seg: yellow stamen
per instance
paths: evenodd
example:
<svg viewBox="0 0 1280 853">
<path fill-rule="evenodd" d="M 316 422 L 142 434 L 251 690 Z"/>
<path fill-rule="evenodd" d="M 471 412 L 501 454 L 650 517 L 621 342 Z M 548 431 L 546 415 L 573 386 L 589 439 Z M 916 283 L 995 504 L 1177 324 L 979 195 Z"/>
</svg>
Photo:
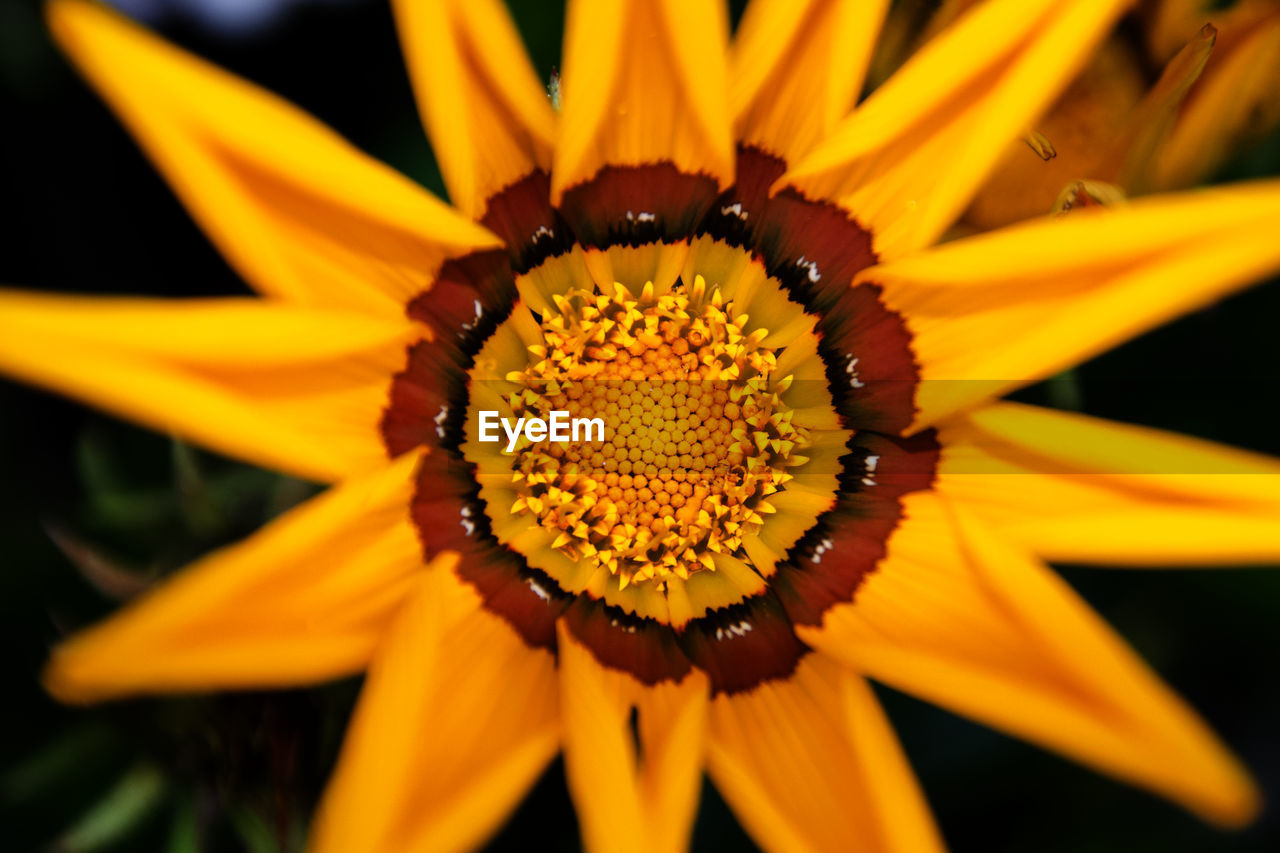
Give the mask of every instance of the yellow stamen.
<svg viewBox="0 0 1280 853">
<path fill-rule="evenodd" d="M 760 531 L 764 515 L 777 511 L 766 500 L 792 478 L 785 470 L 802 457 L 791 452 L 808 446 L 809 437 L 776 392 L 790 377 L 774 377 L 776 352 L 760 345 L 768 332 L 745 333 L 746 315 L 736 315 L 719 291 L 697 276 L 691 289 L 680 285 L 659 296 L 650 283 L 637 295 L 617 283 L 609 291 L 576 289 L 554 299 L 558 313 L 542 317 L 543 343 L 528 347 L 529 365 L 507 376 L 524 387 L 508 398 L 516 417 L 549 418 L 551 411 L 567 411 L 572 418 L 602 418 L 605 423 L 605 441 L 587 444 L 540 443 L 522 447 L 512 459 L 517 498 L 510 511 L 533 516 L 543 527 L 558 532 L 552 546 L 572 559 L 593 561 L 617 577 L 620 588 L 649 581 L 661 592 L 670 577 L 687 578 L 695 572 L 714 570 L 713 554 L 740 555 L 743 537 Z"/>
</svg>

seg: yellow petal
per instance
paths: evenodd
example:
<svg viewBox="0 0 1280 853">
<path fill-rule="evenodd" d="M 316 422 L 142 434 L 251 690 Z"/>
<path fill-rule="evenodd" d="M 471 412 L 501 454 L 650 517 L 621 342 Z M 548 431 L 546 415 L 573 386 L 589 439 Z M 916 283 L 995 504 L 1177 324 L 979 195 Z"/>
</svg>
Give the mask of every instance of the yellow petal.
<svg viewBox="0 0 1280 853">
<path fill-rule="evenodd" d="M 448 564 L 425 573 L 400 611 L 374 657 L 334 775 L 318 813 L 310 848 L 319 853 L 365 851 L 392 853 L 466 851 L 480 846 L 517 804 L 555 754 L 560 740 L 556 674 L 551 654 L 528 647 L 503 620 L 483 609 L 474 589 L 458 580 Z"/>
<path fill-rule="evenodd" d="M 558 203 L 564 190 L 589 179 L 606 165 L 642 165 L 668 160 L 682 172 L 711 174 L 724 190 L 733 180 L 733 150 L 727 97 L 725 59 L 728 25 L 724 6 L 711 0 L 624 0 L 616 3 L 576 0 L 569 5 L 564 48 L 563 105 L 552 178 L 553 203 Z"/>
<path fill-rule="evenodd" d="M 848 851 L 922 853 L 943 849 L 925 800 L 888 722 L 868 685 L 858 676 L 820 655 L 811 654 L 801 661 L 794 675 L 786 681 L 766 682 L 748 692 L 714 699 L 709 733 L 708 768 L 714 782 L 750 834 L 767 851 Z"/>
<path fill-rule="evenodd" d="M 933 243 L 960 214 L 1007 149 L 1006 145 L 1026 130 L 1078 72 L 1129 0 L 992 0 L 973 9 L 922 49 L 892 78 L 834 130 L 831 136 L 784 175 L 774 187 L 792 185 L 808 195 L 835 201 L 872 229 L 873 247 L 881 258 L 892 258 Z"/>
<path fill-rule="evenodd" d="M 975 411 L 940 428 L 942 450 L 937 489 L 1045 559 L 1072 563 L 1091 562 L 1140 566 L 1182 566 L 1280 562 L 1280 461 L 1184 436 L 1072 414 L 1011 403 L 997 403 Z"/>
<path fill-rule="evenodd" d="M 481 219 L 490 196 L 539 168 L 549 172 L 555 129 L 554 115 L 545 90 L 539 82 L 508 12 L 499 0 L 395 0 L 394 5 L 398 27 L 420 111 L 453 203 L 473 219 Z"/>
<path fill-rule="evenodd" d="M 708 688 L 706 678 L 695 670 L 678 683 L 664 682 L 647 688 L 623 673 L 604 668 L 562 625 L 558 626 L 561 702 L 563 711 L 565 768 L 578 814 L 585 848 L 594 853 L 681 853 L 687 848 L 700 788 Z M 634 735 L 629 719 L 634 706 L 638 715 L 638 727 Z M 638 736 L 643 759 L 635 753 Z"/>
<path fill-rule="evenodd" d="M 730 98 L 735 119 L 735 137 L 792 163 L 810 150 L 849 112 L 859 95 L 880 27 L 889 3 L 885 0 L 753 0 L 747 7 L 730 48 Z"/>
<path fill-rule="evenodd" d="M 649 689 L 640 690 L 636 697 L 638 741 L 643 752 L 638 783 L 641 801 L 648 816 L 648 852 L 683 853 L 687 850 L 700 796 L 707 712 L 708 684 L 696 670 L 679 683 L 663 683 Z"/>
<path fill-rule="evenodd" d="M 180 300 L 73 297 L 0 290 L 0 371 L 239 458 L 308 478 L 330 481 L 382 463 L 387 458 L 378 427 L 394 373 L 404 367 L 406 348 L 420 333 L 407 319 L 385 318 L 243 298 Z"/>
<path fill-rule="evenodd" d="M 1212 822 L 1235 826 L 1249 820 L 1258 808 L 1258 795 L 1245 771 L 1189 708 L 1174 695 L 1118 636 L 1048 568 L 973 516 L 928 492 L 905 498 L 906 520 L 891 537 L 886 558 L 859 590 L 855 602 L 830 609 L 820 629 L 799 628 L 804 641 L 877 680 L 1046 747 L 1172 799 Z"/>
<path fill-rule="evenodd" d="M 1280 265 L 1280 180 L 1147 199 L 1116 209 L 1087 209 L 955 242 L 865 271 L 858 278 L 883 284 L 885 304 L 905 317 L 921 372 L 916 426 L 921 426 L 1071 366 L 1169 320 L 1200 307 L 1262 277 Z"/>
<path fill-rule="evenodd" d="M 44 676 L 47 689 L 64 702 L 91 702 L 135 693 L 301 685 L 334 679 L 363 669 L 413 578 L 423 570 L 420 546 L 408 515 L 416 454 L 408 454 L 378 471 L 344 483 L 282 516 L 248 539 L 199 560 L 102 623 L 81 632 L 55 649 Z"/>
<path fill-rule="evenodd" d="M 47 5 L 50 26 L 59 44 L 125 123 L 210 238 L 248 282 L 262 292 L 313 305 L 342 306 L 398 314 L 411 297 L 425 289 L 444 258 L 498 245 L 497 239 L 391 169 L 366 156 L 299 109 L 159 39 L 102 5 L 81 0 L 54 0 Z"/>
</svg>

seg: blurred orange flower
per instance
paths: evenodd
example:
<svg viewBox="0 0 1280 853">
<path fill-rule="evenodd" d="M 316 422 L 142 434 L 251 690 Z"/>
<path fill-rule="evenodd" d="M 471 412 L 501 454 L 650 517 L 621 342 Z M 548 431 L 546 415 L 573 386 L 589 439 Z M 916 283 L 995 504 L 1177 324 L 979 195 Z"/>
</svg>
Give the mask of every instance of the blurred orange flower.
<svg viewBox="0 0 1280 853">
<path fill-rule="evenodd" d="M 1079 204 L 1120 202 L 1131 196 L 1188 188 L 1211 177 L 1231 154 L 1277 128 L 1280 118 L 1280 4 L 1273 0 L 1243 0 L 1219 10 L 1202 0 L 1161 0 L 1145 4 L 1133 14 L 1137 26 L 1113 33 L 1036 127 L 1053 152 L 1040 157 L 1025 145 L 1013 145 L 963 218 L 967 229 L 986 230 Z M 1149 68 L 1159 72 L 1148 85 Z"/>
</svg>

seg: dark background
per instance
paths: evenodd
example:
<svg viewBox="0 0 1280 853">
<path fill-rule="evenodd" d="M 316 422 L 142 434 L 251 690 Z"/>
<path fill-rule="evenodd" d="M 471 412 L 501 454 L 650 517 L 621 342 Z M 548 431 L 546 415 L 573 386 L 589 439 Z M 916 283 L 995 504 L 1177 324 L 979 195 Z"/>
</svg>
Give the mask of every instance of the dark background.
<svg viewBox="0 0 1280 853">
<path fill-rule="evenodd" d="M 68 631 L 112 610 L 116 598 L 215 546 L 233 540 L 312 491 L 313 487 L 196 451 L 44 393 L 0 381 L 0 814 L 0 849 L 222 851 L 295 849 L 333 759 L 358 682 L 307 691 L 138 700 L 84 710 L 61 708 L 42 694 L 36 676 L 50 646 Z M 0 283 L 48 290 L 176 296 L 244 293 L 245 287 L 217 255 L 106 109 L 72 72 L 45 35 L 38 2 L 0 0 L 0 170 L 7 221 L 0 229 Z M 907 697 L 880 690 L 953 850 L 1256 851 L 1280 849 L 1280 821 L 1272 808 L 1248 831 L 1221 835 L 1173 806 Z M 1257 774 L 1265 794 L 1280 799 L 1280 681 L 1280 575 L 1266 570 L 1120 571 L 1062 568 L 1067 578 L 1205 716 Z M 296 0 L 249 23 L 192 14 L 198 0 L 129 0 L 129 6 L 179 43 L 295 101 L 354 141 L 443 196 L 443 188 L 415 114 L 388 8 L 379 0 Z M 1081 367 L 1062 383 L 1027 390 L 1020 396 L 1280 454 L 1275 330 L 1280 317 L 1280 288 L 1260 287 L 1155 332 Z M 493 849 L 578 849 L 577 825 L 557 762 L 493 843 Z M 558 3 L 524 2 L 514 9 L 540 74 L 546 78 L 557 61 L 564 14 Z M 709 785 L 694 834 L 697 850 L 754 849 Z M 1280 147 L 1275 136 L 1235 158 L 1218 180 L 1280 174 Z M 49 531 L 62 535 L 76 562 L 53 545 Z"/>
</svg>

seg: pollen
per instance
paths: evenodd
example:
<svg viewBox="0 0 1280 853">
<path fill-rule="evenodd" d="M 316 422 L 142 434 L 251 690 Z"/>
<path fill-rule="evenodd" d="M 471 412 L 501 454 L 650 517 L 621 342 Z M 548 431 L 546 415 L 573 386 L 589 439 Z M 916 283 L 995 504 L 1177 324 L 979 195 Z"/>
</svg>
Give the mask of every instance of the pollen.
<svg viewBox="0 0 1280 853">
<path fill-rule="evenodd" d="M 601 418 L 605 425 L 603 441 L 575 444 L 521 442 L 513 458 L 514 514 L 528 516 L 556 535 L 551 546 L 575 561 L 589 561 L 608 570 L 624 589 L 632 583 L 649 583 L 662 592 L 670 580 L 716 569 L 716 556 L 741 554 L 743 537 L 757 533 L 774 508 L 769 502 L 793 477 L 787 469 L 804 463 L 808 432 L 793 423 L 793 411 L 779 398 L 789 379 L 776 376 L 776 352 L 761 344 L 769 333 L 763 328 L 747 333 L 748 320 L 698 275 L 689 289 L 681 281 L 660 295 L 649 282 L 636 294 L 616 282 L 609 291 L 576 289 L 555 298 L 556 310 L 541 317 L 542 344 L 529 346 L 529 365 L 506 376 L 521 386 L 508 400 L 517 417 L 547 417 L 551 411 L 568 411 L 573 418 Z"/>
</svg>

